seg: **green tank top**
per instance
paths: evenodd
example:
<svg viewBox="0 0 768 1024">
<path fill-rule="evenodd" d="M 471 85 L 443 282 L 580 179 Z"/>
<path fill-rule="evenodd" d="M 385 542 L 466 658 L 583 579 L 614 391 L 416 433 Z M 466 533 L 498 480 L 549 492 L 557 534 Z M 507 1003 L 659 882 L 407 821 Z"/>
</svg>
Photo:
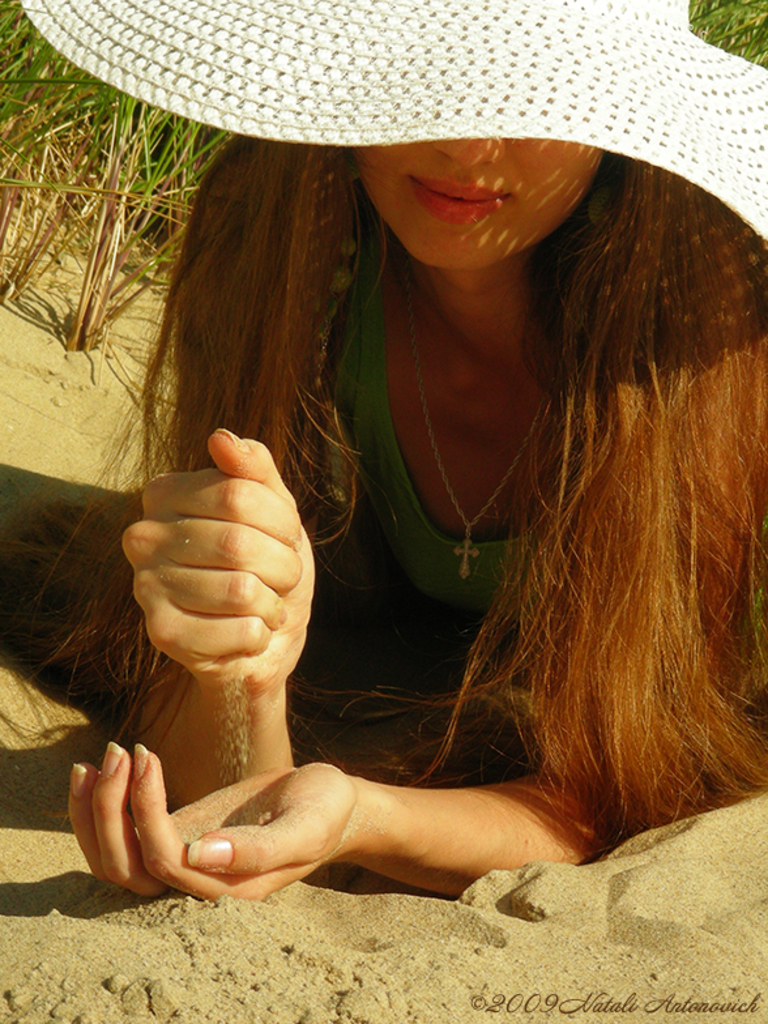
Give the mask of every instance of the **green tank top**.
<svg viewBox="0 0 768 1024">
<path fill-rule="evenodd" d="M 376 245 L 361 249 L 358 273 L 350 299 L 345 349 L 340 362 L 336 395 L 337 406 L 352 446 L 358 453 L 358 465 L 362 480 L 391 549 L 414 586 L 425 595 L 456 607 L 485 612 L 503 576 L 503 564 L 508 553 L 514 557 L 520 543 L 516 541 L 472 542 L 473 554 L 468 557 L 470 574 L 465 580 L 459 574 L 462 558 L 461 546 L 463 539 L 446 535 L 431 522 L 420 505 L 399 448 L 391 416 L 387 387 L 383 307 L 380 279 L 380 258 Z"/>
</svg>

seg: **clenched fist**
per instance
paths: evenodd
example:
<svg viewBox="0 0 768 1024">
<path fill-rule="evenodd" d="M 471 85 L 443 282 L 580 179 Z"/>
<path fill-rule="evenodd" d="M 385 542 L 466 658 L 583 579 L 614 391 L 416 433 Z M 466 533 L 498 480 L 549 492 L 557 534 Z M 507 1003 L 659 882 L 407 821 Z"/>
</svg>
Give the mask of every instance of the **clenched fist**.
<svg viewBox="0 0 768 1024">
<path fill-rule="evenodd" d="M 240 680 L 252 694 L 263 694 L 284 683 L 297 662 L 305 640 L 314 584 L 314 567 L 311 546 L 293 499 L 279 475 L 268 449 L 257 441 L 240 439 L 226 430 L 217 430 L 209 439 L 209 450 L 217 468 L 190 473 L 169 474 L 151 481 L 143 495 L 144 518 L 125 530 L 123 548 L 134 570 L 134 594 L 144 613 L 151 643 L 186 668 L 202 686 Z"/>
</svg>

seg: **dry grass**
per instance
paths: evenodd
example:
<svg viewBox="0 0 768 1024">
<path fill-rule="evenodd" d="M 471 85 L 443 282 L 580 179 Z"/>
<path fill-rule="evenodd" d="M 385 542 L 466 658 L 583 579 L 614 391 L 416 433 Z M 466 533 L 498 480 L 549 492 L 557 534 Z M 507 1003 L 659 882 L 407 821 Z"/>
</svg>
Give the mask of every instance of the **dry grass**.
<svg viewBox="0 0 768 1024">
<path fill-rule="evenodd" d="M 87 350 L 99 343 L 124 309 L 162 275 L 175 253 L 190 198 L 224 135 L 137 102 L 72 67 L 43 40 L 22 13 L 17 0 L 0 4 L 0 65 L 4 69 L 0 95 L 0 302 L 21 294 L 67 249 L 80 251 L 84 269 L 78 305 L 68 329 L 66 348 Z"/>
</svg>

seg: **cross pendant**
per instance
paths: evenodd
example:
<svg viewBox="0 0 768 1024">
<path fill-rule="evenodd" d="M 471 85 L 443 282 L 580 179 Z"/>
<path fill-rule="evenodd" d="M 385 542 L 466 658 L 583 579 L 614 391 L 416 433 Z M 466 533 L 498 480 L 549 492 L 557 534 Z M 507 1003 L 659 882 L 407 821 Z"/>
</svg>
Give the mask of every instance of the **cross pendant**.
<svg viewBox="0 0 768 1024">
<path fill-rule="evenodd" d="M 470 536 L 468 532 L 462 543 L 454 548 L 454 554 L 461 557 L 461 561 L 459 569 L 459 574 L 462 579 L 466 579 L 470 574 L 469 557 L 477 558 L 479 554 L 479 550 L 471 546 L 472 544 Z"/>
</svg>

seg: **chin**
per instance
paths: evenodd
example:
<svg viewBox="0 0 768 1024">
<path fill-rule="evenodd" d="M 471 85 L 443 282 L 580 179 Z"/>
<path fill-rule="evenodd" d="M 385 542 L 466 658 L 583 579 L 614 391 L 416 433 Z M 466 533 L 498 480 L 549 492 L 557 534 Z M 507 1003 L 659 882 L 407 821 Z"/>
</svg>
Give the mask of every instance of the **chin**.
<svg viewBox="0 0 768 1024">
<path fill-rule="evenodd" d="M 540 239 L 536 232 L 530 232 L 526 238 L 520 239 L 523 234 L 519 227 L 505 229 L 492 227 L 482 221 L 468 228 L 454 229 L 448 237 L 427 239 L 423 236 L 414 238 L 410 231 L 394 232 L 405 249 L 414 260 L 437 269 L 456 271 L 483 270 L 505 261 L 531 252 Z"/>
<path fill-rule="evenodd" d="M 510 250 L 500 249 L 493 251 L 477 249 L 468 252 L 465 246 L 458 244 L 452 248 L 437 250 L 424 246 L 405 247 L 411 257 L 418 262 L 433 268 L 448 271 L 478 271 L 485 270 L 522 254 L 525 250 L 517 251 L 514 247 Z"/>
</svg>

